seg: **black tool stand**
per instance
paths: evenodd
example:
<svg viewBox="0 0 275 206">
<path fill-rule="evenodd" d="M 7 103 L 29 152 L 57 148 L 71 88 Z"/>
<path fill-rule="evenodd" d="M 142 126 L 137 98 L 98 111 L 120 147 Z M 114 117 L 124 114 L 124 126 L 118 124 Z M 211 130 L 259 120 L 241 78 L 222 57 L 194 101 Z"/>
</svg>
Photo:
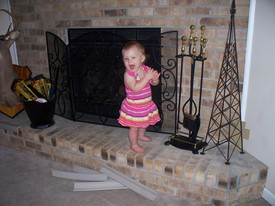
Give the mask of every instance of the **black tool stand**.
<svg viewBox="0 0 275 206">
<path fill-rule="evenodd" d="M 195 142 L 191 141 L 190 142 L 190 138 L 186 136 L 177 134 L 178 135 L 172 136 L 172 137 L 169 141 L 165 142 L 165 145 L 169 145 L 170 144 L 176 147 L 181 149 L 188 150 L 192 151 L 193 154 L 198 154 L 198 151 L 204 147 L 207 146 L 204 141 L 200 140 L 196 140 Z"/>
<path fill-rule="evenodd" d="M 182 49 L 182 54 L 177 56 L 181 61 L 180 81 L 179 94 L 179 101 L 177 107 L 177 124 L 176 133 L 171 136 L 169 140 L 164 145 L 172 145 L 180 149 L 189 150 L 193 152 L 193 154 L 198 154 L 199 150 L 206 146 L 205 140 L 204 142 L 201 137 L 198 137 L 198 133 L 200 126 L 200 116 L 201 102 L 202 88 L 203 76 L 204 62 L 206 59 L 204 55 L 205 44 L 201 44 L 201 49 L 199 55 L 195 55 L 196 51 L 195 50 L 196 40 L 193 36 L 189 38 L 194 41 L 189 44 L 189 54 L 184 54 L 184 49 Z M 182 105 L 181 103 L 182 95 L 183 80 L 182 82 L 184 59 L 186 58 L 190 58 L 191 62 L 190 90 L 190 96 L 186 102 Z M 195 73 L 196 67 L 196 62 L 201 62 L 200 77 L 200 84 L 198 101 L 198 106 L 193 98 L 194 82 Z M 183 125 L 182 126 L 189 131 L 185 133 L 179 131 L 179 125 Z M 183 117 L 183 121 L 180 120 L 180 113 Z M 182 38 L 182 41 L 186 40 Z M 193 29 L 190 27 L 191 31 Z M 184 41 L 183 44 L 184 47 Z"/>
</svg>

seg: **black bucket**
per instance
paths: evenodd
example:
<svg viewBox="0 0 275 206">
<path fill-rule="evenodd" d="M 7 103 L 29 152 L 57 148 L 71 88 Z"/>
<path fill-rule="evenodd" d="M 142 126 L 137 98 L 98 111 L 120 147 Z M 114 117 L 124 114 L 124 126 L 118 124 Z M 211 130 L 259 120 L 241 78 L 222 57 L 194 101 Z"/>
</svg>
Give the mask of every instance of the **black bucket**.
<svg viewBox="0 0 275 206">
<path fill-rule="evenodd" d="M 32 101 L 28 101 L 24 102 L 24 104 L 25 110 L 31 122 L 30 127 L 36 129 L 40 129 L 47 128 L 55 124 L 54 120 L 55 108 L 55 100 L 52 100 L 52 101 L 41 103 L 42 102 Z"/>
</svg>

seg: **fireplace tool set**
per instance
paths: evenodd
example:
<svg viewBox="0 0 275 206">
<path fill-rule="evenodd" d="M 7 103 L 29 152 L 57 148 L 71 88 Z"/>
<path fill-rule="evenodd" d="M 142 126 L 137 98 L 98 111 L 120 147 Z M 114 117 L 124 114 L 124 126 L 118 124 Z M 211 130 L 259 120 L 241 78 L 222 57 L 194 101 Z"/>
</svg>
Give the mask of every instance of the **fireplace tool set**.
<svg viewBox="0 0 275 206">
<path fill-rule="evenodd" d="M 186 53 L 185 45 L 187 40 L 187 36 L 182 36 L 181 54 L 176 56 L 181 61 L 180 74 L 179 101 L 178 99 L 177 118 L 176 133 L 171 136 L 169 140 L 164 145 L 172 145 L 178 148 L 187 150 L 191 150 L 194 154 L 198 154 L 198 150 L 206 146 L 206 144 L 201 137 L 198 137 L 198 133 L 200 126 L 200 117 L 201 103 L 202 87 L 203 79 L 204 61 L 206 60 L 205 53 L 207 41 L 204 37 L 205 27 L 201 26 L 200 30 L 201 34 L 200 41 L 200 50 L 198 56 L 196 47 L 198 39 L 195 35 L 194 37 L 195 25 L 190 25 L 189 49 Z M 186 102 L 182 105 L 181 100 L 182 102 L 183 71 L 184 67 L 184 60 L 189 59 L 191 63 L 190 88 L 189 97 Z M 194 81 L 196 66 L 196 62 L 201 62 L 200 77 L 199 94 L 197 98 L 194 98 Z M 189 132 L 183 132 L 179 131 L 179 126 L 182 125 Z M 198 99 L 198 103 L 196 103 L 195 99 Z M 179 119 L 183 117 L 183 122 Z M 182 111 L 182 116 L 180 115 Z"/>
</svg>

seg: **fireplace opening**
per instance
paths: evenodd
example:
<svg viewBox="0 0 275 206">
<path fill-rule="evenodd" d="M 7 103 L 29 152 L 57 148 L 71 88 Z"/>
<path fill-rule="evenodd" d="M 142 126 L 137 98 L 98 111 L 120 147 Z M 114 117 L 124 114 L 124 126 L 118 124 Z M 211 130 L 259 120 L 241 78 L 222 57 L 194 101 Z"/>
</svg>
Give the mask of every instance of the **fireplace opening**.
<svg viewBox="0 0 275 206">
<path fill-rule="evenodd" d="M 170 133 L 174 132 L 176 121 L 177 87 L 177 61 L 176 57 L 178 48 L 177 44 L 178 36 L 177 31 L 161 33 L 161 28 L 70 28 L 68 31 L 68 46 L 57 36 L 50 32 L 46 32 L 48 57 L 50 77 L 56 88 L 57 101 L 56 114 L 75 121 L 80 121 L 115 126 L 120 126 L 117 121 L 122 100 L 126 97 L 123 78 L 125 69 L 122 59 L 121 50 L 123 45 L 127 42 L 133 40 L 137 40 L 144 44 L 146 52 L 149 56 L 146 65 L 152 67 L 161 73 L 160 83 L 156 86 L 152 86 L 152 97 L 158 108 L 162 120 L 155 125 L 148 128 L 149 131 L 154 131 Z"/>
<path fill-rule="evenodd" d="M 122 101 L 125 97 L 123 77 L 125 69 L 122 60 L 121 51 L 122 45 L 131 40 L 135 40 L 139 41 L 145 45 L 146 51 L 149 55 L 151 57 L 147 63 L 151 67 L 156 68 L 160 71 L 156 62 L 160 62 L 161 54 L 160 50 L 161 50 L 159 39 L 160 39 L 160 28 L 136 29 L 138 28 L 127 28 L 114 29 L 110 28 L 96 29 L 92 28 L 90 29 L 68 29 L 70 71 L 75 112 L 80 112 L 95 115 L 99 115 L 112 118 L 118 118 L 120 106 Z M 161 94 L 160 84 L 156 87 L 152 88 L 153 92 L 153 99 L 160 108 L 161 104 L 160 98 Z"/>
</svg>

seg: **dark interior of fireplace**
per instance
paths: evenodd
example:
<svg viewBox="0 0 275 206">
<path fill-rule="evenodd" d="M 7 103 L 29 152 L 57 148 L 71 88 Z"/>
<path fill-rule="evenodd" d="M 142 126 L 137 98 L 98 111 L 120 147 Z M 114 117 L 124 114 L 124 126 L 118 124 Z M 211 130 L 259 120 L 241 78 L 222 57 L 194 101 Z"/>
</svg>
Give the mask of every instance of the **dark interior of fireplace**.
<svg viewBox="0 0 275 206">
<path fill-rule="evenodd" d="M 145 45 L 146 51 L 153 58 L 149 58 L 148 65 L 154 68 L 158 68 L 157 62 L 160 62 L 161 55 L 160 50 L 160 42 L 155 40 L 160 38 L 160 28 L 140 29 L 133 28 L 129 29 L 122 28 L 118 29 L 105 28 L 103 29 L 68 29 L 69 51 L 70 68 L 75 111 L 96 115 L 100 115 L 112 118 L 118 118 L 120 106 L 122 101 L 125 97 L 123 77 L 124 71 L 124 66 L 122 60 L 121 51 L 122 45 L 131 40 L 136 40 L 141 42 Z M 154 88 L 153 99 L 161 108 L 160 93 L 160 88 Z"/>
</svg>

